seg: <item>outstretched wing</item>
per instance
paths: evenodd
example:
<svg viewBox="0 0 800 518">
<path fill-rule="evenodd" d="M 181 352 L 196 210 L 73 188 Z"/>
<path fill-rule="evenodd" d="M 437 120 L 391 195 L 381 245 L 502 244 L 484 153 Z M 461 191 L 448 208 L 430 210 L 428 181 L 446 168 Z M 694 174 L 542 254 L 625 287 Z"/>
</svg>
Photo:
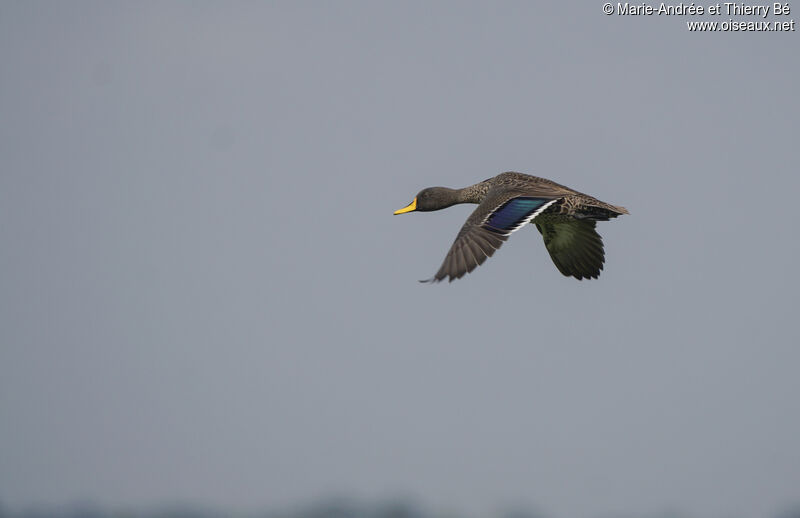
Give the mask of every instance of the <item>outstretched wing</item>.
<svg viewBox="0 0 800 518">
<path fill-rule="evenodd" d="M 560 220 L 546 220 L 534 222 L 537 228 L 543 236 L 545 245 L 555 265 L 563 275 L 574 277 L 579 280 L 598 277 L 603 267 L 604 259 L 604 250 L 601 236 L 595 230 L 596 222 L 591 220 L 566 219 Z"/>
<path fill-rule="evenodd" d="M 559 198 L 522 196 L 506 193 L 493 194 L 490 192 L 484 200 L 470 216 L 462 227 L 437 273 L 432 278 L 421 282 L 440 281 L 447 278 L 451 281 L 459 278 L 472 271 L 494 253 L 505 242 L 509 235 L 531 221 Z"/>
</svg>

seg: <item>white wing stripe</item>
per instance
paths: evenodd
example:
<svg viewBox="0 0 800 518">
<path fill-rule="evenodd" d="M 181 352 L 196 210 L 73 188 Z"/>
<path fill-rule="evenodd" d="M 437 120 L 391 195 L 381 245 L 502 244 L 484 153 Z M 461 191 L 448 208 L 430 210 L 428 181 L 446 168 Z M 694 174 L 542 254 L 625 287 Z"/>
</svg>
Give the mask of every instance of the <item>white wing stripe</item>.
<svg viewBox="0 0 800 518">
<path fill-rule="evenodd" d="M 557 198 L 547 202 L 540 207 L 516 226 L 510 230 L 503 233 L 501 235 L 507 236 L 521 228 L 525 225 L 529 223 L 551 205 L 561 198 Z M 485 224 L 488 220 L 493 214 L 493 213 L 488 214 L 481 223 L 481 225 Z"/>
</svg>

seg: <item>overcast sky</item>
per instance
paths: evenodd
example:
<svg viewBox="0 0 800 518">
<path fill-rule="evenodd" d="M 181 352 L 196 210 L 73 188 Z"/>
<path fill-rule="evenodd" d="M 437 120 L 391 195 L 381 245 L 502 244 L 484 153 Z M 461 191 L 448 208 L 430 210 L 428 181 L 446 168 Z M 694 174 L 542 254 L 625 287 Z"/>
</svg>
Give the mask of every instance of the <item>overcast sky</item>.
<svg viewBox="0 0 800 518">
<path fill-rule="evenodd" d="M 278 508 L 339 494 L 371 501 L 403 495 L 429 507 L 477 515 L 509 505 L 536 507 L 551 516 L 583 518 L 678 509 L 700 518 L 769 516 L 800 500 L 800 356 L 797 205 L 800 122 L 798 32 L 688 32 L 687 20 L 729 20 L 729 16 L 605 16 L 600 3 L 484 2 L 4 2 L 0 3 L 0 501 L 13 508 L 88 500 L 104 505 L 137 506 L 184 500 L 238 510 Z M 534 227 L 519 230 L 499 252 L 473 273 L 453 284 L 419 285 L 436 271 L 472 206 L 392 216 L 426 186 L 464 187 L 509 169 L 537 174 L 629 209 L 631 214 L 599 226 L 608 259 L 600 279 L 579 282 L 556 271 Z"/>
</svg>

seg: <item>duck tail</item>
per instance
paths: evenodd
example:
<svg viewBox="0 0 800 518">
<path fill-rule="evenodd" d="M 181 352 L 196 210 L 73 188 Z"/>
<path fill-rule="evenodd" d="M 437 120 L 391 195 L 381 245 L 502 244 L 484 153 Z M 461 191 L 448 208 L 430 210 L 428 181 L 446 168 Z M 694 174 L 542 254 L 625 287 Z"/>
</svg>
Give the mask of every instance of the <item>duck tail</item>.
<svg viewBox="0 0 800 518">
<path fill-rule="evenodd" d="M 581 211 L 580 215 L 576 214 L 576 217 L 590 219 L 598 221 L 606 221 L 624 214 L 629 214 L 629 211 L 625 208 L 620 206 L 616 206 L 600 202 L 602 204 L 594 205 L 586 205 Z"/>
<path fill-rule="evenodd" d="M 619 214 L 617 215 L 621 215 L 625 214 L 625 215 L 629 214 L 629 212 L 625 207 L 619 206 L 612 206 L 614 211 L 615 211 Z"/>
</svg>

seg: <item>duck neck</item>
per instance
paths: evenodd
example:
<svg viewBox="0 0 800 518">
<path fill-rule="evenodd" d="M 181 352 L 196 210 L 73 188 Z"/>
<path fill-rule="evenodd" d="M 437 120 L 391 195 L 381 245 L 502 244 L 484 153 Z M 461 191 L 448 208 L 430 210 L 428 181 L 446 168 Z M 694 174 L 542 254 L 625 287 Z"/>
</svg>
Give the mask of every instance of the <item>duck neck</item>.
<svg viewBox="0 0 800 518">
<path fill-rule="evenodd" d="M 467 203 L 480 204 L 490 187 L 489 181 L 487 180 L 461 189 L 455 190 L 455 195 L 456 203 Z"/>
</svg>

